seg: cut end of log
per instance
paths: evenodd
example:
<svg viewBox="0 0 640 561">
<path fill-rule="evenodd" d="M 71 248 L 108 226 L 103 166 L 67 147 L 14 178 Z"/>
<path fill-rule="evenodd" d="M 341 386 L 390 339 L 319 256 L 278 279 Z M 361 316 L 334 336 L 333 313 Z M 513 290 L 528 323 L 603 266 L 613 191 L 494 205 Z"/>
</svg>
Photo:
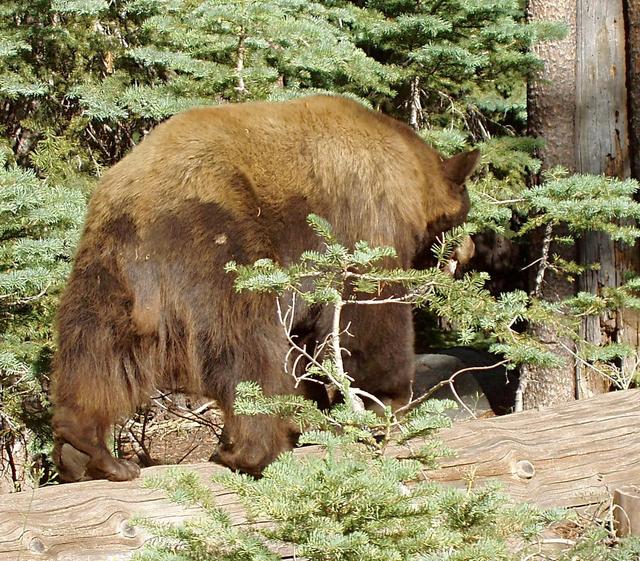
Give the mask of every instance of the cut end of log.
<svg viewBox="0 0 640 561">
<path fill-rule="evenodd" d="M 619 537 L 640 536 L 640 485 L 628 485 L 615 490 L 613 500 L 613 510 L 616 532 Z"/>
</svg>

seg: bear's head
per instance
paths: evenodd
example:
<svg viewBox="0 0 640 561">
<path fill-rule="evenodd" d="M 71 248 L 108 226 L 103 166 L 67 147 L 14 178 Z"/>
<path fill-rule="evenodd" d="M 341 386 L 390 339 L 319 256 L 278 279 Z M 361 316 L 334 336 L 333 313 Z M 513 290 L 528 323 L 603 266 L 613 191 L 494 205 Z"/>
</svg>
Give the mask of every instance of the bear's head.
<svg viewBox="0 0 640 561">
<path fill-rule="evenodd" d="M 470 207 L 469 194 L 466 185 L 467 180 L 476 168 L 480 160 L 480 151 L 476 149 L 468 152 L 463 152 L 449 158 L 441 158 L 439 178 L 444 192 L 443 200 L 434 217 L 428 220 L 426 233 L 418 249 L 412 265 L 417 268 L 427 268 L 436 264 L 435 260 L 430 247 L 442 233 L 462 224 L 466 220 Z M 457 264 L 465 265 L 474 256 L 474 244 L 471 238 L 467 237 L 460 245 L 453 256 L 452 261 L 449 265 L 454 273 Z"/>
</svg>

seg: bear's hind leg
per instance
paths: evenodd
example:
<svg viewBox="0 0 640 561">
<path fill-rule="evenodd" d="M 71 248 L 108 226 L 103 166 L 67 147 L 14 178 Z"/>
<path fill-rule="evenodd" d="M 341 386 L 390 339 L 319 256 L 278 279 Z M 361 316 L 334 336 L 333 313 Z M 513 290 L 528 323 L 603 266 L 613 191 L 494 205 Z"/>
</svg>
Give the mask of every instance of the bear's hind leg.
<svg viewBox="0 0 640 561">
<path fill-rule="evenodd" d="M 107 479 L 113 481 L 126 481 L 139 477 L 140 469 L 136 464 L 127 460 L 114 458 L 107 448 L 106 441 L 107 433 L 112 423 L 106 420 L 101 420 L 94 414 L 90 414 L 62 405 L 58 405 L 53 417 L 54 445 L 53 456 L 61 481 L 70 482 L 86 479 Z"/>
</svg>

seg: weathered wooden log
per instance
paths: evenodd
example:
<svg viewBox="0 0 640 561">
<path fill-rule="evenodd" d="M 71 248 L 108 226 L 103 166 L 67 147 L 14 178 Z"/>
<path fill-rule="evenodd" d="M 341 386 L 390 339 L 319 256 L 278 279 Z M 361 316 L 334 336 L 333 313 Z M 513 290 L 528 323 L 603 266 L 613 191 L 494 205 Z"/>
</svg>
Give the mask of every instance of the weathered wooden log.
<svg viewBox="0 0 640 561">
<path fill-rule="evenodd" d="M 607 500 L 615 487 L 640 482 L 640 389 L 606 394 L 569 404 L 490 419 L 459 423 L 442 433 L 443 440 L 456 452 L 456 457 L 442 462 L 442 469 L 429 474 L 434 480 L 456 484 L 468 479 L 470 474 L 478 485 L 494 479 L 502 482 L 506 491 L 515 501 L 533 503 L 546 507 L 581 507 Z"/>
<path fill-rule="evenodd" d="M 579 507 L 608 500 L 613 489 L 640 481 L 640 389 L 604 395 L 554 408 L 489 419 L 456 423 L 451 429 L 443 431 L 441 436 L 458 455 L 442 462 L 442 469 L 427 473 L 432 479 L 455 485 L 466 485 L 470 474 L 478 485 L 494 479 L 503 482 L 505 490 L 515 501 L 527 501 L 545 506 Z M 34 561 L 38 560 L 93 561 L 126 558 L 145 541 L 145 535 L 129 521 L 132 516 L 138 515 L 161 521 L 178 521 L 194 516 L 196 510 L 177 506 L 165 499 L 162 492 L 141 488 L 139 481 L 122 483 L 95 481 L 50 487 L 0 497 L 0 561 Z M 245 523 L 240 505 L 233 494 L 220 487 L 212 486 L 219 505 L 230 514 L 235 524 Z M 222 468 L 209 463 L 184 467 L 196 470 L 206 481 L 208 475 Z M 143 476 L 166 470 L 166 465 L 143 470 Z M 297 450 L 298 454 L 318 454 L 318 448 L 310 447 Z M 406 454 L 407 448 L 397 448 L 389 452 L 397 455 Z M 285 549 L 279 552 L 284 559 L 291 559 L 292 552 Z"/>
<path fill-rule="evenodd" d="M 629 485 L 615 490 L 613 496 L 613 515 L 618 536 L 622 537 L 633 536 L 640 536 L 640 487 L 636 485 Z"/>
</svg>

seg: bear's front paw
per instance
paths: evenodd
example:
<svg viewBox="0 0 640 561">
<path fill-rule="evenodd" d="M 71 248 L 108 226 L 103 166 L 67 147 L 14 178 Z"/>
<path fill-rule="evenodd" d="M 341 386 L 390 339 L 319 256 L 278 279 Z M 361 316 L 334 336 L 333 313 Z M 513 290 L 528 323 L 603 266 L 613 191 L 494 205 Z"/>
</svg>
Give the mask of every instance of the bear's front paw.
<svg viewBox="0 0 640 561">
<path fill-rule="evenodd" d="M 140 473 L 140 467 L 135 463 L 128 460 L 119 459 L 121 460 L 116 460 L 117 468 L 109 473 L 105 474 L 110 481 L 128 481 L 139 477 Z"/>
</svg>

